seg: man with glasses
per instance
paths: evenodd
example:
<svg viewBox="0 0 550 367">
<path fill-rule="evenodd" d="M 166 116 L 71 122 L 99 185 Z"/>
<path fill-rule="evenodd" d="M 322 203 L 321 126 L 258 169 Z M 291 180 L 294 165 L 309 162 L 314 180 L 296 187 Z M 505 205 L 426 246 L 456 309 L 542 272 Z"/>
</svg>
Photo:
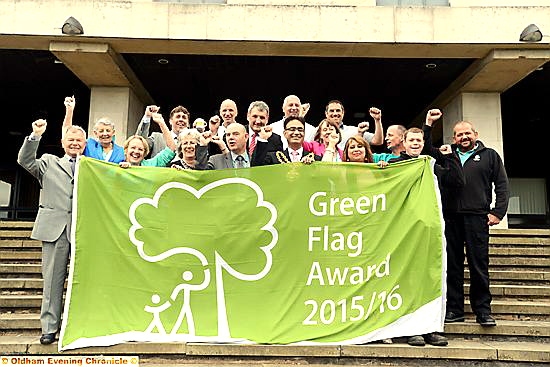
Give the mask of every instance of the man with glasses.
<svg viewBox="0 0 550 367">
<path fill-rule="evenodd" d="M 301 117 L 296 117 L 290 116 L 285 119 L 283 123 L 284 129 L 284 136 L 288 143 L 288 147 L 282 150 L 272 152 L 268 152 L 267 139 L 271 134 L 271 131 L 266 131 L 262 128 L 261 140 L 258 141 L 255 154 L 253 158 L 253 164 L 254 166 L 296 162 L 301 162 L 309 164 L 315 161 L 320 161 L 322 157 L 305 150 L 302 146 L 304 139 L 306 127 L 305 120 Z"/>
</svg>

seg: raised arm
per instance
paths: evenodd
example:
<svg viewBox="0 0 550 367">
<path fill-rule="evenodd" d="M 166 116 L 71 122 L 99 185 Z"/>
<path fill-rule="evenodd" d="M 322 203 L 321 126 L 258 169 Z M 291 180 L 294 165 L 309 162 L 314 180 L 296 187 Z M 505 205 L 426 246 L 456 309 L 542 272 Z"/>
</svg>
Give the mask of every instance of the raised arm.
<svg viewBox="0 0 550 367">
<path fill-rule="evenodd" d="M 427 113 L 426 117 L 425 122 L 422 129 L 424 133 L 424 146 L 422 154 L 426 154 L 431 156 L 441 163 L 442 156 L 442 152 L 437 148 L 433 147 L 432 138 L 432 134 L 433 124 L 442 116 L 442 112 L 438 109 L 430 109 Z"/>
<path fill-rule="evenodd" d="M 336 151 L 339 138 L 339 135 L 336 133 L 332 133 L 329 137 L 329 141 L 328 146 L 325 150 L 325 153 L 323 154 L 322 161 L 325 162 L 334 162 L 334 159 L 337 153 L 337 151 Z"/>
<path fill-rule="evenodd" d="M 22 146 L 18 154 L 17 162 L 32 175 L 36 178 L 40 180 L 41 173 L 40 160 L 36 159 L 36 154 L 41 136 L 42 136 L 46 129 L 47 124 L 46 120 L 40 119 L 32 122 L 32 131 L 31 135 L 25 138 Z"/>
<path fill-rule="evenodd" d="M 73 115 L 76 102 L 74 95 L 70 97 L 65 97 L 64 103 L 65 107 L 65 115 L 62 126 L 62 138 L 64 135 L 68 128 L 72 126 Z"/>
<path fill-rule="evenodd" d="M 374 120 L 375 125 L 375 129 L 374 134 L 370 142 L 370 145 L 382 145 L 384 142 L 384 133 L 381 118 L 381 110 L 375 107 L 371 107 L 369 110 L 370 115 Z M 361 133 L 366 140 L 366 131 Z"/>
<path fill-rule="evenodd" d="M 151 118 L 154 113 L 158 113 L 160 108 L 158 106 L 152 105 L 148 105 L 150 106 L 146 106 L 144 114 L 140 122 L 137 127 L 135 135 L 139 135 L 145 137 L 146 139 L 149 135 L 150 125 Z"/>
<path fill-rule="evenodd" d="M 152 113 L 152 118 L 159 126 L 162 132 L 163 136 L 163 137 L 168 148 L 169 148 L 173 151 L 176 151 L 176 144 L 173 137 L 164 120 L 163 116 L 159 113 Z"/>
</svg>

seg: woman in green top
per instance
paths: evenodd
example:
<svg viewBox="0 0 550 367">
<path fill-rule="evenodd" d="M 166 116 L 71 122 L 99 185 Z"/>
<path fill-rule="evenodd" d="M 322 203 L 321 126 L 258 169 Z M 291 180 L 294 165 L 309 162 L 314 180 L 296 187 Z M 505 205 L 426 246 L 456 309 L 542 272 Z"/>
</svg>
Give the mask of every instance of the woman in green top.
<svg viewBox="0 0 550 367">
<path fill-rule="evenodd" d="M 128 138 L 124 143 L 123 148 L 124 146 L 125 161 L 119 163 L 120 167 L 125 168 L 132 166 L 148 166 L 165 167 L 172 161 L 175 156 L 176 144 L 161 114 L 157 113 L 153 113 L 152 118 L 159 126 L 163 134 L 167 147 L 152 158 L 148 159 L 144 159 L 148 154 L 150 149 L 146 139 L 138 135 L 134 135 Z"/>
</svg>

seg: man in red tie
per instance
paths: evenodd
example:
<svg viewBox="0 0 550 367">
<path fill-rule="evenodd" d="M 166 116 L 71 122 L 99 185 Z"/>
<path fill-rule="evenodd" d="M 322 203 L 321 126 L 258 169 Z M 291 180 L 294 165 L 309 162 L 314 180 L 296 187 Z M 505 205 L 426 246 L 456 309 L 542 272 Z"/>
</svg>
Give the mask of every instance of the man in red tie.
<svg viewBox="0 0 550 367">
<path fill-rule="evenodd" d="M 264 101 L 254 101 L 249 106 L 247 114 L 247 119 L 249 123 L 248 132 L 249 137 L 248 140 L 247 148 L 249 155 L 253 161 L 253 156 L 256 149 L 261 129 L 268 124 L 269 116 L 269 107 Z M 273 152 L 283 150 L 283 146 L 281 138 L 279 135 L 272 133 L 267 140 L 266 152 Z"/>
</svg>

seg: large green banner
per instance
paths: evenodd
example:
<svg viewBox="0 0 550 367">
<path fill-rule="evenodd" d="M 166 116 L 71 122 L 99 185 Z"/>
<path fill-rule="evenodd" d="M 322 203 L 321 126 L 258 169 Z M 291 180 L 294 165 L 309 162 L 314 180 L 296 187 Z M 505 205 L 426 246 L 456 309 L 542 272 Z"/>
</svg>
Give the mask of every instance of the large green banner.
<svg viewBox="0 0 550 367">
<path fill-rule="evenodd" d="M 443 224 L 432 160 L 425 158 L 407 161 L 382 169 L 370 164 L 295 163 L 235 170 L 201 171 L 182 171 L 166 168 L 135 167 L 126 169 L 107 163 L 82 157 L 77 173 L 74 206 L 73 244 L 69 280 L 61 334 L 60 350 L 92 346 L 104 346 L 129 341 L 182 342 L 301 343 L 350 344 L 443 330 L 445 283 Z"/>
</svg>

